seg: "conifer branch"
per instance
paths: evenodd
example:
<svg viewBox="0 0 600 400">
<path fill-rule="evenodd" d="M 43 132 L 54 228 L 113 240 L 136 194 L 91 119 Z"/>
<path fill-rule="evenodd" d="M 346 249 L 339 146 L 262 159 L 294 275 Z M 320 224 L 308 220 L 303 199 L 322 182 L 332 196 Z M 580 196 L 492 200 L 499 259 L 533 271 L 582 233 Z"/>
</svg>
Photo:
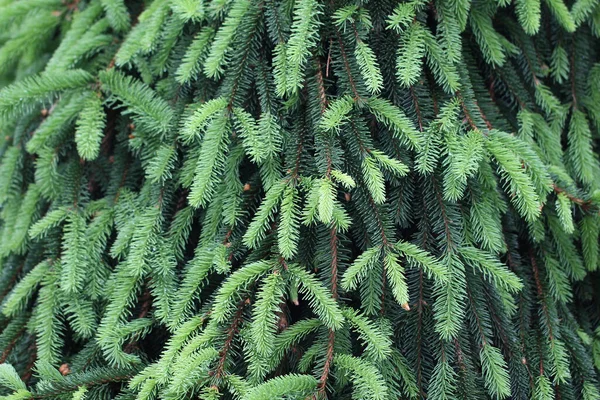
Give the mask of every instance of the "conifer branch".
<svg viewBox="0 0 600 400">
<path fill-rule="evenodd" d="M 598 155 L 600 111 L 600 62 L 595 49 L 600 31 L 600 12 L 595 0 L 530 0 L 476 0 L 411 0 L 392 5 L 380 0 L 345 3 L 317 0 L 274 1 L 228 0 L 130 0 L 5 0 L 0 3 L 0 296 L 0 398 L 109 398 L 151 400 L 189 397 L 250 399 L 283 398 L 553 398 L 600 399 L 597 371 L 600 361 L 595 275 L 600 265 L 600 165 Z"/>
</svg>

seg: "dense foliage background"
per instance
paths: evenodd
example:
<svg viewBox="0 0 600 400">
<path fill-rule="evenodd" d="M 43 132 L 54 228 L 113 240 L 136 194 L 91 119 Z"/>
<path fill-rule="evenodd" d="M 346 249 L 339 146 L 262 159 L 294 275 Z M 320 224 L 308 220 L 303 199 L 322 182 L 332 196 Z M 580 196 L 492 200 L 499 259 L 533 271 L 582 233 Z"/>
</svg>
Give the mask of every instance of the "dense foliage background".
<svg viewBox="0 0 600 400">
<path fill-rule="evenodd" d="M 600 169 L 597 152 L 600 135 L 600 5 L 598 0 L 330 0 L 0 0 L 0 395 L 4 398 L 235 399 L 600 399 L 598 374 L 600 363 L 599 239 Z"/>
</svg>

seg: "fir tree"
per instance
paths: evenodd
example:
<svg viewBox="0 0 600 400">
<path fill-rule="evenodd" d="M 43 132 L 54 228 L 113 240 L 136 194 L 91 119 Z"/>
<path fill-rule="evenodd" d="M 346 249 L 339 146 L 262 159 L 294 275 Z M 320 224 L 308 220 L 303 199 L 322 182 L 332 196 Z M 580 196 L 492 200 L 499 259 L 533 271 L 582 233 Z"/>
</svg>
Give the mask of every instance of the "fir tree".
<svg viewBox="0 0 600 400">
<path fill-rule="evenodd" d="M 15 399 L 390 399 L 600 399 L 600 282 L 599 278 L 600 188 L 600 3 L 596 0 L 369 0 L 0 0 L 0 398 Z"/>
</svg>

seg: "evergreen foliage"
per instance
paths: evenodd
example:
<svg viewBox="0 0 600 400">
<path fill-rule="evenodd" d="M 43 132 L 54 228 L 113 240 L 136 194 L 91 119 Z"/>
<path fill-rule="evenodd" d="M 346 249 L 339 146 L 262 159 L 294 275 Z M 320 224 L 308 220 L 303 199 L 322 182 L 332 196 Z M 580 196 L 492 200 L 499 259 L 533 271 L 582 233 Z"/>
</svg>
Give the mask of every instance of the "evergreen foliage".
<svg viewBox="0 0 600 400">
<path fill-rule="evenodd" d="M 600 399 L 600 161 L 600 3 L 596 0 L 369 0 L 0 0 L 0 389 L 0 399 L 22 399 L 404 399 Z"/>
</svg>

